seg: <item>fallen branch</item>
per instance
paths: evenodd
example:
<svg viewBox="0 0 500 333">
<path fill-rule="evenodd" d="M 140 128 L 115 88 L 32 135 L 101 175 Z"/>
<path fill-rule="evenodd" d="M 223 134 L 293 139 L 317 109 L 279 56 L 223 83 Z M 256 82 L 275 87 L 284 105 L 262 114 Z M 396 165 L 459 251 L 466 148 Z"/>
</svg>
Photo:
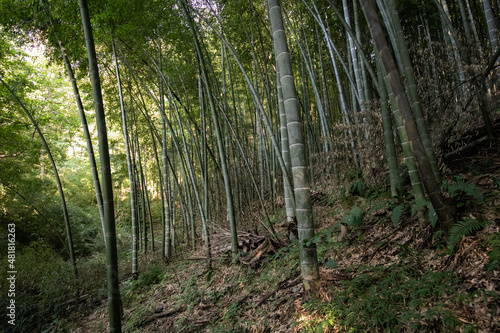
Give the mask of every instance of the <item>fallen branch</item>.
<svg viewBox="0 0 500 333">
<path fill-rule="evenodd" d="M 449 153 L 445 154 L 445 159 L 450 159 L 468 151 L 472 149 L 485 141 L 489 140 L 488 136 L 484 136 L 474 141 L 467 145 Z"/>
<path fill-rule="evenodd" d="M 269 251 L 270 247 L 272 247 L 272 244 L 271 244 L 269 239 L 267 237 L 264 242 L 259 245 L 256 250 L 246 257 L 242 258 L 240 258 L 240 262 L 244 264 L 249 265 L 253 263 L 259 259 L 263 254 Z"/>
<path fill-rule="evenodd" d="M 491 157 L 487 156 L 474 156 L 470 157 L 467 157 L 456 159 L 456 161 L 461 161 L 475 159 L 483 159 L 490 160 L 498 162 L 500 162 L 500 159 L 498 158 Z"/>
</svg>

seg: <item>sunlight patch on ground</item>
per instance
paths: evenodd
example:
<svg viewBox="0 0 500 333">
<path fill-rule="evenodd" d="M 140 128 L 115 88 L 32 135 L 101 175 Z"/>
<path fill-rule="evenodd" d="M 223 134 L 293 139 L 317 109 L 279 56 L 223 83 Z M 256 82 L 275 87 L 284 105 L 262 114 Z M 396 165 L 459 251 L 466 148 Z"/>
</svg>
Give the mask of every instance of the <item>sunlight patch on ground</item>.
<svg viewBox="0 0 500 333">
<path fill-rule="evenodd" d="M 306 309 L 304 305 L 302 305 L 301 300 L 296 300 L 294 306 L 295 304 L 296 321 L 295 332 L 317 332 L 330 333 L 339 332 L 339 328 L 337 326 L 335 322 L 335 318 L 333 313 L 327 313 L 319 314 L 316 310 L 311 312 Z"/>
</svg>

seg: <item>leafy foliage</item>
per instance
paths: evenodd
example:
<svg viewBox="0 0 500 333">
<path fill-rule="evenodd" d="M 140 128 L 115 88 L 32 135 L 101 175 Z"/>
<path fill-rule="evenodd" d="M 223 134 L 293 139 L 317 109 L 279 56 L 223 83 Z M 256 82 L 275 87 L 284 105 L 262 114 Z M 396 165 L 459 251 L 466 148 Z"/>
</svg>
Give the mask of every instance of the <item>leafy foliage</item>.
<svg viewBox="0 0 500 333">
<path fill-rule="evenodd" d="M 280 270 L 281 269 L 285 270 L 282 273 L 289 269 L 290 269 L 290 265 L 293 266 L 297 266 L 299 263 L 299 250 L 300 252 L 299 240 L 295 240 L 287 246 L 283 247 L 274 254 L 271 259 L 267 265 L 272 268 Z M 321 237 L 320 233 L 316 233 L 314 240 L 316 241 Z M 281 277 L 279 276 L 276 278 L 278 279 Z"/>
<path fill-rule="evenodd" d="M 478 186 L 475 185 L 464 181 L 463 180 L 459 180 L 459 181 L 453 184 L 448 187 L 448 193 L 453 197 L 457 196 L 461 193 L 465 193 L 463 194 L 470 196 L 479 202 L 483 202 L 483 194 Z"/>
<path fill-rule="evenodd" d="M 306 246 L 308 246 L 312 244 L 316 244 L 327 243 L 324 245 L 328 247 L 332 246 L 331 242 L 330 241 L 333 233 L 337 228 L 338 230 L 338 223 L 334 225 L 319 232 L 316 232 L 314 237 L 310 239 L 305 242 Z M 319 253 L 321 248 L 318 248 Z"/>
<path fill-rule="evenodd" d="M 218 332 L 222 333 L 225 332 L 230 333 L 242 329 L 238 324 L 238 320 L 240 308 L 241 304 L 237 301 L 235 301 L 228 306 L 223 308 L 221 310 L 213 328 L 212 329 L 213 332 Z"/>
<path fill-rule="evenodd" d="M 269 179 L 261 179 L 262 190 L 273 183 L 268 155 L 270 133 L 259 132 L 252 102 L 264 101 L 264 113 L 273 114 L 273 65 L 265 2 L 233 1 L 214 2 L 213 8 L 197 0 L 190 2 L 208 16 L 204 24 L 198 16 L 199 36 L 210 63 L 210 84 L 215 90 L 202 92 L 198 87 L 199 71 L 190 32 L 182 15 L 164 15 L 178 12 L 178 1 L 144 2 L 121 0 L 117 1 L 97 1 L 90 4 L 103 74 L 103 88 L 111 141 L 113 178 L 116 190 L 121 190 L 127 181 L 121 130 L 117 109 L 116 84 L 110 72 L 109 41 L 111 31 L 118 44 L 120 53 L 152 90 L 152 95 L 158 95 L 157 74 L 146 55 L 164 51 L 169 58 L 158 71 L 164 73 L 169 86 L 178 93 L 168 104 L 174 109 L 182 104 L 180 117 L 195 133 L 185 146 L 184 153 L 195 158 L 195 165 L 215 176 L 206 183 L 198 176 L 191 182 L 175 171 L 185 167 L 181 153 L 172 156 L 172 174 L 178 186 L 173 190 L 174 224 L 188 215 L 195 224 L 198 216 L 184 206 L 182 200 L 192 202 L 191 198 L 181 198 L 182 194 L 190 196 L 198 185 L 208 185 L 207 193 L 219 195 L 213 145 L 206 145 L 213 159 L 206 156 L 198 158 L 201 138 L 213 138 L 212 127 L 209 123 L 205 134 L 197 129 L 207 96 L 214 96 L 217 104 L 235 112 L 223 122 L 228 153 L 235 171 L 233 182 L 240 193 L 239 202 L 245 204 L 244 193 L 249 193 L 238 163 L 247 152 L 252 165 L 268 166 Z M 62 69 L 52 67 L 45 59 L 34 65 L 24 50 L 27 40 L 40 33 L 39 46 L 45 43 L 52 62 L 59 60 L 55 30 L 62 37 L 81 84 L 84 103 L 91 104 L 88 84 L 81 78 L 88 75 L 83 39 L 76 2 L 13 0 L 4 0 L 0 12 L 1 30 L 21 34 L 11 42 L 0 36 L 0 72 L 33 110 L 56 152 L 68 199 L 78 255 L 89 255 L 103 249 L 92 186 L 85 156 L 76 145 L 81 139 L 76 130 L 78 121 L 73 116 L 74 104 Z M 6 187 L 0 187 L 0 225 L 8 219 L 19 223 L 18 240 L 24 245 L 34 241 L 33 248 L 40 251 L 40 257 L 28 254 L 24 268 L 32 282 L 21 281 L 21 286 L 40 296 L 46 307 L 28 303 L 22 315 L 31 314 L 30 325 L 52 311 L 59 314 L 63 308 L 52 304 L 77 289 L 65 274 L 64 245 L 56 235 L 63 235 L 60 204 L 54 200 L 55 183 L 47 170 L 47 158 L 40 151 L 40 145 L 28 123 L 18 115 L 18 108 L 6 92 L 0 88 L 0 155 L 9 157 L 0 158 L 0 180 L 28 198 L 26 203 Z M 441 310 L 429 285 L 449 277 L 433 272 L 418 272 L 410 268 L 393 266 L 389 268 L 369 268 L 344 287 L 315 330 L 322 331 L 341 321 L 347 330 L 380 331 L 410 327 L 416 331 L 435 331 L 435 316 L 443 319 L 436 324 L 452 329 L 456 319 Z M 343 189 L 343 200 L 347 187 L 350 212 L 339 221 L 356 229 L 370 213 L 365 204 L 352 204 L 374 194 L 373 180 L 381 179 L 373 165 L 383 169 L 383 148 L 379 150 L 382 137 L 378 119 L 366 113 L 357 115 L 369 120 L 352 119 L 352 127 L 338 128 L 338 135 L 318 137 L 319 109 L 310 109 L 308 95 L 315 80 L 302 77 L 300 90 L 307 122 L 309 148 L 321 146 L 319 139 L 333 143 L 330 152 L 347 156 L 345 164 L 338 164 L 343 158 L 323 158 L 322 152 L 310 151 L 312 160 L 324 160 L 328 169 L 351 173 L 349 177 L 337 177 L 351 184 Z M 152 132 L 158 134 L 159 116 L 152 99 L 124 73 L 129 100 L 126 106 L 137 148 L 142 150 L 148 187 L 152 185 L 151 195 L 159 193 L 158 183 L 162 177 L 155 174 L 149 122 L 153 124 Z M 298 266 L 300 243 L 295 241 L 264 263 L 259 274 L 251 272 L 232 278 L 231 287 L 243 282 L 253 282 L 257 285 L 274 284 Z M 399 8 L 409 41 L 420 41 L 412 28 L 424 12 L 436 44 L 442 28 L 439 15 L 432 4 L 415 0 L 399 1 Z M 221 40 L 207 27 L 210 21 L 232 41 L 243 62 L 241 67 L 252 68 L 257 92 L 250 99 L 245 85 L 233 59 L 219 48 Z M 163 264 L 147 266 L 136 281 L 125 281 L 125 292 L 133 295 L 165 279 Z M 219 307 L 220 331 L 243 331 L 243 327 L 233 325 L 244 305 L 233 299 Z M 465 206 L 470 202 L 483 202 L 483 193 L 474 185 L 459 180 L 447 188 L 452 197 L 462 200 Z M 178 282 L 184 293 L 182 301 L 192 309 L 204 295 L 197 281 L 204 274 L 196 274 Z M 311 16 L 300 10 L 300 23 L 303 28 L 302 41 L 324 51 L 326 46 L 312 28 L 316 26 Z M 418 82 L 422 100 L 433 101 L 452 100 L 448 93 L 457 90 L 427 85 L 435 81 Z M 318 244 L 319 256 L 335 246 L 330 236 L 339 227 L 339 222 L 305 242 Z M 438 72 L 436 83 L 448 80 L 455 86 L 454 68 L 445 64 L 447 47 L 435 47 L 440 65 L 453 70 Z M 338 20 L 327 10 L 333 40 L 345 44 L 345 36 Z M 409 209 L 408 205 L 391 203 L 390 221 L 396 227 Z M 116 219 L 125 239 L 130 232 L 129 202 Z M 427 208 L 432 225 L 436 225 L 437 217 L 429 201 L 418 199 L 411 209 L 412 217 L 418 210 Z M 498 238 L 492 238 L 489 269 L 497 269 L 500 255 Z M 337 101 L 338 94 L 329 94 L 335 87 L 327 80 L 323 91 L 327 111 Z M 459 118 L 444 112 L 429 112 L 429 124 L 450 125 L 440 120 Z M 473 233 L 477 227 L 470 222 L 456 226 L 456 243 L 463 235 Z M 356 132 L 356 150 L 347 149 L 341 132 Z M 244 146 L 238 153 L 228 130 L 233 123 Z M 214 197 L 207 213 L 213 223 L 220 220 L 215 207 L 223 206 Z M 417 44 L 414 60 L 429 62 L 430 58 L 422 55 L 430 47 Z M 310 65 L 318 69 L 325 56 L 310 54 Z M 103 257 L 87 257 L 91 267 L 104 267 Z M 174 147 L 173 139 L 180 136 L 182 130 L 174 125 L 168 144 Z M 46 2 L 55 20 L 56 25 L 50 25 L 43 7 Z M 156 219 L 164 207 L 157 202 L 152 204 L 152 214 Z M 398 244 L 406 257 L 418 255 L 407 246 Z M 356 155 L 361 156 L 359 170 L 349 170 Z M 205 274 L 208 286 L 216 279 L 216 270 Z M 465 124 L 473 113 L 460 110 L 461 122 Z M 134 313 L 134 321 L 151 309 L 144 307 Z M 379 113 L 377 102 L 365 104 L 371 112 Z M 216 289 L 211 297 L 217 302 L 225 292 Z M 338 262 L 330 258 L 324 264 L 330 268 L 337 268 Z M 287 11 L 294 14 L 301 8 L 290 2 Z M 416 73 L 431 73 L 426 64 L 417 68 Z M 366 22 L 360 21 L 360 33 L 367 35 Z M 126 195 L 124 191 L 116 191 L 119 205 Z M 48 249 L 39 249 L 36 240 L 41 238 Z M 27 202 L 39 208 L 46 218 L 42 218 Z M 343 47 L 338 55 L 339 60 L 348 55 Z M 356 323 L 358 313 L 369 319 Z M 366 142 L 359 133 L 365 132 L 372 142 Z M 198 329 L 187 324 L 177 330 Z M 337 126 L 335 117 L 325 126 Z M 155 218 L 153 230 L 158 233 L 159 224 Z M 372 45 L 368 43 L 362 49 L 370 52 Z M 46 267 L 35 259 L 51 262 Z M 436 90 L 445 95 L 437 97 L 432 95 Z M 429 111 L 435 110 L 435 103 L 429 103 Z M 428 303 L 412 303 L 416 298 Z M 238 206 L 243 218 L 245 207 Z M 463 103 L 456 102 L 457 109 L 462 109 Z M 218 18 L 211 17 L 211 11 L 217 12 Z M 38 286 L 48 289 L 40 293 Z M 330 140 L 336 137 L 342 138 L 336 142 Z M 389 220 L 384 211 L 383 220 Z M 493 178 L 500 189 L 500 182 Z"/>
<path fill-rule="evenodd" d="M 88 255 L 94 250 L 93 242 L 98 222 L 89 204 L 94 196 L 91 181 L 87 183 L 87 164 L 79 145 L 81 141 L 78 114 L 73 112 L 75 108 L 70 87 L 58 67 L 50 63 L 44 54 L 39 35 L 33 31 L 30 36 L 20 36 L 22 42 L 0 27 L 0 42 L 3 48 L 0 63 L 0 74 L 31 113 L 42 130 L 53 155 L 61 177 L 67 201 L 77 256 Z M 0 117 L 0 186 L 6 190 L 0 190 L 0 221 L 24 222 L 17 224 L 17 242 L 24 244 L 44 238 L 46 244 L 51 246 L 65 256 L 65 230 L 62 226 L 61 201 L 56 195 L 57 187 L 47 154 L 43 149 L 38 135 L 34 135 L 34 129 L 17 102 L 4 86 L 0 83 L 0 103 L 2 110 Z"/>
<path fill-rule="evenodd" d="M 422 199 L 416 199 L 415 198 L 414 203 L 411 208 L 411 216 L 414 216 L 416 212 L 422 209 L 427 208 L 430 204 L 430 202 L 426 200 Z"/>
<path fill-rule="evenodd" d="M 491 176 L 491 178 L 496 186 L 498 191 L 499 189 L 500 191 L 500 179 L 497 178 L 493 176 Z"/>
<path fill-rule="evenodd" d="M 409 267 L 393 265 L 389 267 L 360 267 L 360 274 L 353 279 L 342 283 L 343 287 L 330 290 L 332 294 L 329 302 L 323 302 L 319 300 L 313 300 L 303 306 L 307 310 L 316 311 L 317 315 L 315 320 L 303 321 L 297 320 L 296 325 L 300 327 L 302 332 L 324 332 L 331 328 L 338 327 L 341 331 L 358 332 L 369 332 L 382 331 L 386 332 L 415 331 L 454 330 L 460 323 L 457 318 L 448 311 L 444 310 L 439 303 L 429 301 L 448 294 L 454 285 L 459 279 L 450 272 L 440 272 L 429 270 L 421 273 Z"/>
<path fill-rule="evenodd" d="M 360 207 L 356 206 L 354 206 L 348 214 L 342 218 L 341 222 L 349 226 L 354 227 L 359 227 L 362 223 L 363 216 L 364 212 Z"/>
<path fill-rule="evenodd" d="M 330 258 L 325 264 L 325 265 L 331 269 L 334 269 L 338 267 L 338 262 Z"/>
<path fill-rule="evenodd" d="M 493 235 L 489 238 L 488 242 L 492 247 L 492 249 L 489 254 L 489 259 L 486 265 L 486 270 L 489 271 L 497 270 L 500 266 L 500 234 L 498 233 Z"/>
<path fill-rule="evenodd" d="M 101 269 L 105 264 L 102 256 L 97 256 L 79 264 L 80 272 L 80 280 L 75 280 L 73 275 L 71 262 L 63 260 L 60 255 L 42 240 L 40 240 L 27 246 L 16 249 L 16 269 L 20 273 L 16 281 L 16 317 L 20 319 L 16 321 L 16 326 L 12 326 L 13 330 L 3 325 L 4 332 L 38 332 L 43 322 L 48 331 L 67 331 L 58 326 L 58 319 L 67 315 L 68 308 L 74 306 L 75 292 L 79 288 L 86 290 L 95 290 L 99 288 L 105 278 L 105 272 Z M 0 291 L 3 295 L 7 295 L 7 284 L 0 284 Z M 4 296 L 0 301 L 2 307 L 7 306 L 8 299 Z M 2 270 L 0 278 L 6 280 L 8 271 Z M 2 261 L 6 258 L 1 257 Z"/>
<path fill-rule="evenodd" d="M 203 295 L 201 291 L 199 289 L 196 283 L 197 280 L 195 275 L 193 275 L 187 282 L 184 286 L 183 288 L 184 302 L 188 305 L 188 309 L 192 308 L 195 304 L 199 303 Z"/>
<path fill-rule="evenodd" d="M 414 216 L 416 212 L 422 209 L 427 208 L 428 210 L 428 217 L 432 227 L 435 227 L 438 221 L 438 218 L 432 205 L 430 201 L 424 199 L 418 198 L 414 200 L 414 204 L 411 209 L 411 216 Z"/>
<path fill-rule="evenodd" d="M 405 210 L 405 205 L 403 204 L 401 204 L 395 207 L 394 208 L 391 213 L 391 222 L 393 223 L 394 227 L 396 227 L 400 220 Z"/>
<path fill-rule="evenodd" d="M 364 196 L 367 190 L 368 190 L 368 186 L 366 184 L 363 180 L 363 179 L 360 178 L 350 184 L 349 188 L 349 192 L 351 195 L 355 195 Z"/>
<path fill-rule="evenodd" d="M 454 224 L 451 228 L 449 232 L 449 237 L 448 242 L 451 249 L 453 249 L 463 236 L 472 234 L 475 232 L 484 228 L 484 223 L 470 217 L 466 217 Z"/>
</svg>

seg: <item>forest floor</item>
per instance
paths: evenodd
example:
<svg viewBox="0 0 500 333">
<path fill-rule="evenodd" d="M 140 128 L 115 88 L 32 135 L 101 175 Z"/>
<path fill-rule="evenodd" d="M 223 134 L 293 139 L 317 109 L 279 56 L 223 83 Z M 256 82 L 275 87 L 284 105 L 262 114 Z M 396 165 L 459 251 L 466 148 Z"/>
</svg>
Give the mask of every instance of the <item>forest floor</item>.
<svg viewBox="0 0 500 333">
<path fill-rule="evenodd" d="M 416 205 L 411 198 L 403 198 L 397 203 L 374 192 L 328 198 L 314 208 L 318 234 L 313 241 L 317 244 L 323 292 L 316 298 L 307 299 L 301 282 L 298 255 L 299 244 L 286 242 L 285 237 L 276 241 L 249 232 L 240 237 L 252 237 L 261 248 L 249 251 L 254 261 L 240 257 L 234 265 L 226 252 L 214 250 L 213 270 L 207 270 L 202 250 L 195 252 L 179 251 L 173 260 L 165 265 L 155 253 L 142 258 L 142 271 L 137 280 L 127 279 L 121 286 L 124 316 L 122 321 L 125 332 L 392 332 L 500 332 L 500 283 L 499 267 L 500 263 L 500 157 L 498 144 L 477 147 L 466 155 L 456 155 L 450 174 L 461 175 L 445 181 L 447 192 L 454 197 L 458 219 L 464 221 L 462 230 L 456 228 L 455 246 L 451 248 L 442 232 L 418 220 L 426 217 L 411 212 Z M 94 300 L 91 309 L 70 316 L 71 332 L 105 332 L 107 323 L 106 301 Z M 224 248 L 225 231 L 212 236 L 214 247 Z M 339 220 L 351 227 L 346 240 L 340 241 Z"/>
</svg>

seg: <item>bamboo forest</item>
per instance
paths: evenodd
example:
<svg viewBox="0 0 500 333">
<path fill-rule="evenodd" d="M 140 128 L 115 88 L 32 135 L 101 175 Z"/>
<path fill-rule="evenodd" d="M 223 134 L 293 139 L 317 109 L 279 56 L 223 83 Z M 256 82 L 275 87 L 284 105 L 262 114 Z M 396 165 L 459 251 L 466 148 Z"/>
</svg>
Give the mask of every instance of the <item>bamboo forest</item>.
<svg viewBox="0 0 500 333">
<path fill-rule="evenodd" d="M 500 332 L 500 0 L 0 0 L 0 307 L 0 333 L 23 332 L 227 332 L 269 333 L 280 332 Z"/>
</svg>

